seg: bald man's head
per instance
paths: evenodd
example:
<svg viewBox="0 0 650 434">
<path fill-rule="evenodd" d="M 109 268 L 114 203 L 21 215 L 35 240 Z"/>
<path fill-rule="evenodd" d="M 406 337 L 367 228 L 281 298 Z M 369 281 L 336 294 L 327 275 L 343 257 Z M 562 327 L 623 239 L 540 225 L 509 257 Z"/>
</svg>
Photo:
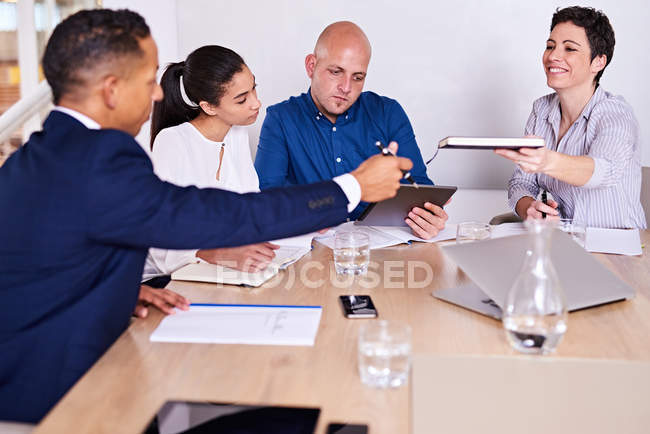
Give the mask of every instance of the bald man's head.
<svg viewBox="0 0 650 434">
<path fill-rule="evenodd" d="M 311 80 L 311 96 L 318 109 L 332 122 L 336 121 L 337 116 L 345 112 L 355 103 L 363 89 L 371 54 L 371 47 L 368 39 L 363 31 L 354 23 L 347 21 L 342 21 L 331 24 L 324 29 L 317 41 L 313 53 L 306 56 L 305 63 L 306 71 Z"/>
<path fill-rule="evenodd" d="M 370 60 L 371 52 L 371 46 L 367 37 L 360 27 L 349 21 L 340 21 L 328 25 L 321 33 L 316 43 L 314 50 L 315 57 L 326 56 L 328 51 L 345 48 L 353 48 L 358 50 L 360 54 L 366 55 Z"/>
</svg>

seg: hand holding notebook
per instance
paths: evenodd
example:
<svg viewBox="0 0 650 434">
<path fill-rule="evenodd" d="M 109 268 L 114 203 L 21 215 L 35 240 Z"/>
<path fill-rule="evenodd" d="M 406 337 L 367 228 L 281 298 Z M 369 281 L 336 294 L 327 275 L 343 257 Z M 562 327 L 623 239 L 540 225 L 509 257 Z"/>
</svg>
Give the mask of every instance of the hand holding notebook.
<svg viewBox="0 0 650 434">
<path fill-rule="evenodd" d="M 466 137 L 461 137 L 451 136 L 443 139 L 438 143 L 438 148 L 455 149 L 485 149 L 489 150 L 500 149 L 512 149 L 517 150 L 521 148 L 539 148 L 544 146 L 544 140 L 537 137 L 511 138 Z"/>
</svg>

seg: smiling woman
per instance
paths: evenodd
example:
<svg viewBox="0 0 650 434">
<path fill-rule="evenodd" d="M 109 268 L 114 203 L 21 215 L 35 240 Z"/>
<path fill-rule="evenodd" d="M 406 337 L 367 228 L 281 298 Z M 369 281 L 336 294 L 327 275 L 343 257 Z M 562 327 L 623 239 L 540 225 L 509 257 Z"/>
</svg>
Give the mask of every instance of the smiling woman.
<svg viewBox="0 0 650 434">
<path fill-rule="evenodd" d="M 599 87 L 599 81 L 607 65 L 611 62 L 615 41 L 614 32 L 607 17 L 600 11 L 576 6 L 558 10 L 553 16 L 550 33 L 542 59 L 548 84 L 555 92 L 536 100 L 524 134 L 542 137 L 547 145 L 541 149 L 497 150 L 498 154 L 517 163 L 518 167 L 510 180 L 508 196 L 511 207 L 523 218 L 542 218 L 546 215 L 573 219 L 595 227 L 624 228 L 646 228 L 646 221 L 640 201 L 641 169 L 639 126 L 631 108 L 622 97 L 613 95 Z M 535 200 L 541 190 L 550 192 L 555 200 Z"/>
</svg>

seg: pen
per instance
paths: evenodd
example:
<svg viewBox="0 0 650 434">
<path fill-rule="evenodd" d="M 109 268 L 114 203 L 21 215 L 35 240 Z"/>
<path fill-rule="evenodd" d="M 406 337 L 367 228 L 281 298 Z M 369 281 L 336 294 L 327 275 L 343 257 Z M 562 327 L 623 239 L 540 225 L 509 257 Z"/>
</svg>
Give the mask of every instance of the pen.
<svg viewBox="0 0 650 434">
<path fill-rule="evenodd" d="M 542 191 L 541 199 L 544 204 L 547 205 L 547 191 L 545 190 Z M 544 212 L 542 212 L 542 218 L 546 218 L 546 213 Z"/>
<path fill-rule="evenodd" d="M 376 141 L 376 143 L 375 144 L 382 154 L 382 155 L 387 156 L 394 156 L 390 150 L 386 147 L 384 147 L 380 141 Z M 403 179 L 405 179 L 415 187 L 415 188 L 419 188 L 418 184 L 415 181 L 412 177 L 410 171 L 402 171 L 403 175 L 404 173 Z"/>
</svg>

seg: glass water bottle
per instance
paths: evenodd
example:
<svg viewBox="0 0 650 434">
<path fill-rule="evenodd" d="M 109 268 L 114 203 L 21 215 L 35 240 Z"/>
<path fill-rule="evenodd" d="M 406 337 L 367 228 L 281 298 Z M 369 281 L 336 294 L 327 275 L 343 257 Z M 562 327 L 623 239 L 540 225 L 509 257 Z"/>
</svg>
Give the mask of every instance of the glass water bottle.
<svg viewBox="0 0 650 434">
<path fill-rule="evenodd" d="M 529 247 L 521 270 L 506 298 L 506 305 L 503 315 L 503 323 L 508 341 L 518 351 L 529 354 L 544 354 L 554 351 L 567 329 L 567 313 L 565 297 L 556 272 L 550 258 L 551 241 L 555 225 L 553 221 L 544 219 L 540 220 L 526 220 L 525 224 L 529 235 Z"/>
</svg>

